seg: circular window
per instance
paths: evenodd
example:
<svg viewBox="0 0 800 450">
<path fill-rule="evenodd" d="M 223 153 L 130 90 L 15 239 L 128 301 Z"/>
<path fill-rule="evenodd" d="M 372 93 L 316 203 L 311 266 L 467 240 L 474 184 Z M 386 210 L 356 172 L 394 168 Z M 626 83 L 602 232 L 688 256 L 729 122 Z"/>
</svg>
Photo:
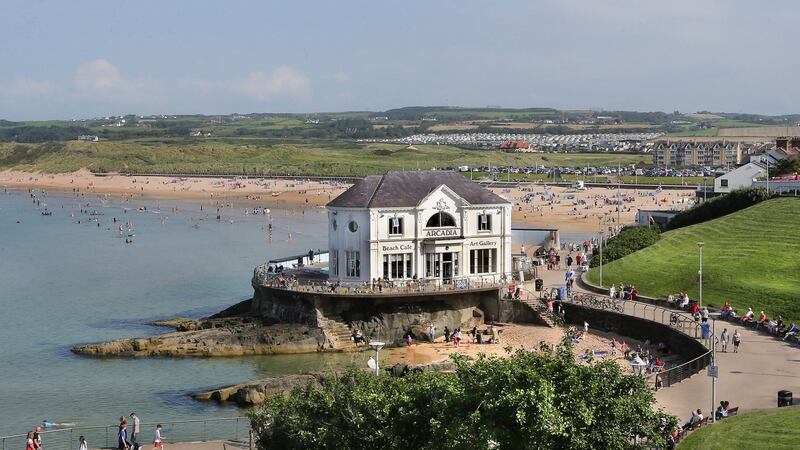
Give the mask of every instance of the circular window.
<svg viewBox="0 0 800 450">
<path fill-rule="evenodd" d="M 334 219 L 332 222 L 332 226 L 333 230 L 336 230 L 337 228 L 337 221 Z"/>
<path fill-rule="evenodd" d="M 354 221 L 350 221 L 348 225 L 349 230 L 352 232 L 356 232 L 358 229 L 358 224 Z"/>
</svg>

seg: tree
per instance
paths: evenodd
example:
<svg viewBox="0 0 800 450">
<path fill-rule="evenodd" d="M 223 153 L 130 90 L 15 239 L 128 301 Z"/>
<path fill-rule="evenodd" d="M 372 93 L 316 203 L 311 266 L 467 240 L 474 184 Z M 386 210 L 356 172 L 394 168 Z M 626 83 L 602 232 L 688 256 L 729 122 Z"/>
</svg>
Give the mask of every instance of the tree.
<svg viewBox="0 0 800 450">
<path fill-rule="evenodd" d="M 547 448 L 581 449 L 592 448 L 615 449 L 636 448 L 634 437 L 638 436 L 651 443 L 661 444 L 668 431 L 676 426 L 676 418 L 653 409 L 654 397 L 642 377 L 624 374 L 618 363 L 607 361 L 586 365 L 578 364 L 572 352 L 571 340 L 565 339 L 554 353 L 545 347 L 538 353 L 519 350 L 505 358 L 481 356 L 474 362 L 455 355 L 456 373 L 418 372 L 402 378 L 382 377 L 354 368 L 339 376 L 329 376 L 319 386 L 313 383 L 297 388 L 288 396 L 278 395 L 248 413 L 260 449 L 283 448 L 371 449 L 446 448 L 488 449 Z"/>
</svg>

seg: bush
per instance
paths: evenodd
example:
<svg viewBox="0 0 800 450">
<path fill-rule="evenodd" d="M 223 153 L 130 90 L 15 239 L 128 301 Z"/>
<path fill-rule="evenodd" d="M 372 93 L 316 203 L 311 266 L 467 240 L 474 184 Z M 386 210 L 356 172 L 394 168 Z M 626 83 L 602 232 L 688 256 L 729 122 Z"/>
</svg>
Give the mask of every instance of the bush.
<svg viewBox="0 0 800 450">
<path fill-rule="evenodd" d="M 554 353 L 545 346 L 538 354 L 519 349 L 507 358 L 480 356 L 473 362 L 455 355 L 456 373 L 414 372 L 402 378 L 383 376 L 352 368 L 340 377 L 329 376 L 318 386 L 311 382 L 286 396 L 279 394 L 268 399 L 267 403 L 248 412 L 259 449 L 370 449 L 467 448 L 471 449 L 506 448 L 622 449 L 654 447 L 633 444 L 634 435 L 651 444 L 662 444 L 666 430 L 674 429 L 677 419 L 654 409 L 654 395 L 642 377 L 629 375 L 613 360 L 584 365 L 577 362 L 567 337 Z"/>
<path fill-rule="evenodd" d="M 650 226 L 641 226 L 628 228 L 624 230 L 617 235 L 609 239 L 603 247 L 603 262 L 607 263 L 621 258 L 642 249 L 654 244 L 660 239 L 660 228 L 656 225 Z M 600 260 L 599 255 L 599 251 L 596 250 L 590 263 L 591 268 L 599 265 Z"/>
<path fill-rule="evenodd" d="M 671 230 L 715 219 L 749 207 L 772 197 L 765 187 L 751 187 L 749 188 L 737 189 L 723 196 L 717 197 L 699 204 L 689 209 L 676 214 L 667 224 L 667 229 Z"/>
</svg>

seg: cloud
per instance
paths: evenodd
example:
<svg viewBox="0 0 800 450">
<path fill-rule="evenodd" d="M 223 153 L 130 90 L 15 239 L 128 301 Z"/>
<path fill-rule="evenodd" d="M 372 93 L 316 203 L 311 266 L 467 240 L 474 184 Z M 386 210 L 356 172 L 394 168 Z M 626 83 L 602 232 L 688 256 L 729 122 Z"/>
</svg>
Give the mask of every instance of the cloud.
<svg viewBox="0 0 800 450">
<path fill-rule="evenodd" d="M 84 91 L 104 91 L 125 88 L 129 83 L 124 79 L 119 69 L 105 59 L 101 58 L 90 62 L 82 63 L 77 69 L 74 78 L 74 83 L 77 89 Z"/>
<path fill-rule="evenodd" d="M 344 82 L 348 82 L 352 79 L 348 73 L 342 71 L 338 71 L 332 75 L 332 78 L 336 81 L 344 83 Z"/>
<path fill-rule="evenodd" d="M 54 92 L 57 87 L 48 81 L 40 81 L 29 78 L 20 77 L 22 78 L 16 78 L 6 83 L 0 84 L 0 94 L 4 96 L 13 97 L 32 97 L 48 95 Z"/>
<path fill-rule="evenodd" d="M 265 102 L 280 98 L 288 98 L 306 101 L 310 100 L 312 91 L 310 79 L 299 71 L 289 66 L 281 66 L 269 72 L 252 72 L 247 77 L 231 82 L 232 89 L 237 92 L 251 97 L 259 101 Z"/>
</svg>

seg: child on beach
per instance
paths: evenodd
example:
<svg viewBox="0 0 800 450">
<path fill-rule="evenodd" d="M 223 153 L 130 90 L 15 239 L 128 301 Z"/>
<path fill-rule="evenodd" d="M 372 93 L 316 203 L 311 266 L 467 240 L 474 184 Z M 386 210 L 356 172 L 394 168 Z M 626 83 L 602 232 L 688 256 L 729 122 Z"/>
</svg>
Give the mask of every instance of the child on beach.
<svg viewBox="0 0 800 450">
<path fill-rule="evenodd" d="M 153 449 L 163 450 L 163 438 L 161 434 L 161 428 L 162 428 L 161 424 L 157 424 L 155 432 L 154 445 Z"/>
</svg>

